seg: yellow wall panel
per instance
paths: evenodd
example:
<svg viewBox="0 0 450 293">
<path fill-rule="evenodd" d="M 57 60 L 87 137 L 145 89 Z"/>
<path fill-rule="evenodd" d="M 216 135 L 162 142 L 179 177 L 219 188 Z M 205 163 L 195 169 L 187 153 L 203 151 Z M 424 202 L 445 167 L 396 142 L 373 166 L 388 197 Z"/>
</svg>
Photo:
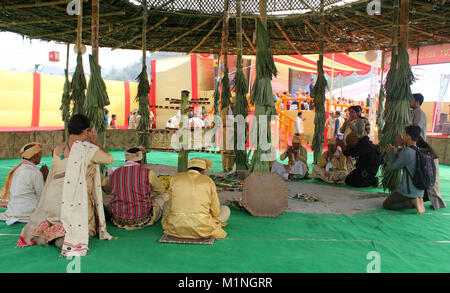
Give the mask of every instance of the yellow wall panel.
<svg viewBox="0 0 450 293">
<path fill-rule="evenodd" d="M 181 98 L 181 90 L 187 90 L 192 93 L 191 84 L 191 69 L 190 56 L 185 57 L 177 57 L 158 60 L 156 62 L 156 105 L 167 106 L 175 106 L 164 99 L 169 97 L 176 98 Z M 165 128 L 167 120 L 172 116 L 176 114 L 178 110 L 161 109 L 157 109 L 157 119 L 156 128 Z"/>
<path fill-rule="evenodd" d="M 116 125 L 119 126 L 124 126 L 125 118 L 124 119 L 125 113 L 125 89 L 123 81 L 106 81 L 105 83 L 107 88 L 107 92 L 109 97 L 110 103 L 111 104 L 106 107 L 109 111 L 109 116 L 111 120 L 113 114 L 117 114 Z"/>
<path fill-rule="evenodd" d="M 0 127 L 29 127 L 31 124 L 31 117 L 33 102 L 33 73 L 26 73 L 10 71 L 0 71 Z"/>
<path fill-rule="evenodd" d="M 65 78 L 64 76 L 41 74 L 41 86 L 40 109 L 39 127 L 60 126 L 64 126 L 64 122 L 62 120 L 61 112 L 59 109 L 61 105 L 61 101 Z"/>
</svg>

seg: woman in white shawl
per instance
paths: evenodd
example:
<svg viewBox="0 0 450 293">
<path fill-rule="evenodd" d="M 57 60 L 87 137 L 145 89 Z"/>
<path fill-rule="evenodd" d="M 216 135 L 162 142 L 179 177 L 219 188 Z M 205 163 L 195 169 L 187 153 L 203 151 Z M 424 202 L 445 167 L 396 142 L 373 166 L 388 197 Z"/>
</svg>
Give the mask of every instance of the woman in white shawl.
<svg viewBox="0 0 450 293">
<path fill-rule="evenodd" d="M 89 131 L 90 121 L 86 116 L 77 114 L 70 119 L 68 125 L 69 137 L 67 141 L 57 146 L 53 151 L 52 164 L 39 204 L 29 223 L 24 227 L 17 244 L 18 248 L 37 244 L 43 246 L 54 244 L 61 249 L 61 254 L 65 256 L 84 256 L 88 250 L 88 238 L 97 235 L 102 239 L 110 240 L 111 236 L 107 233 L 103 205 L 101 186 L 101 179 L 98 164 L 111 164 L 114 160 L 113 156 L 105 150 L 98 146 L 95 128 Z"/>
</svg>

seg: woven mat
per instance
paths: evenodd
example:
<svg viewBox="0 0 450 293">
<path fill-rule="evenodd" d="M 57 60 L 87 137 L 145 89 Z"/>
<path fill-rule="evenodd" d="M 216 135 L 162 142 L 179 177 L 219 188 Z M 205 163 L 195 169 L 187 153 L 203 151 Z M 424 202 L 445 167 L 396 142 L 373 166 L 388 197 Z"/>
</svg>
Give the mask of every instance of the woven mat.
<svg viewBox="0 0 450 293">
<path fill-rule="evenodd" d="M 159 242 L 162 243 L 168 243 L 187 244 L 203 244 L 210 245 L 214 244 L 215 238 L 215 237 L 204 238 L 198 239 L 193 239 L 181 238 L 170 236 L 166 234 L 165 234 L 160 238 Z"/>
</svg>

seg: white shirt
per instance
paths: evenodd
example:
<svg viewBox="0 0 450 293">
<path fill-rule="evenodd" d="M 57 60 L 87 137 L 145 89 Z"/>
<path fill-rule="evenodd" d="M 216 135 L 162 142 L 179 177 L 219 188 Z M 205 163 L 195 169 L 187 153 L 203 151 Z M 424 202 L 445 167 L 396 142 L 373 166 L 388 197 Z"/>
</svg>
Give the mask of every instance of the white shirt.
<svg viewBox="0 0 450 293">
<path fill-rule="evenodd" d="M 14 171 L 12 178 L 10 189 L 10 198 L 8 203 L 8 207 L 5 213 L 6 216 L 12 218 L 29 218 L 34 212 L 38 204 L 44 185 L 44 179 L 42 174 L 36 166 L 30 162 L 31 163 L 23 164 Z"/>
<path fill-rule="evenodd" d="M 302 119 L 298 117 L 295 120 L 296 125 L 296 129 L 297 133 L 302 134 L 303 134 L 303 119 Z"/>
<path fill-rule="evenodd" d="M 195 128 L 193 129 L 197 129 L 205 127 L 205 123 L 204 122 L 201 118 L 195 117 L 191 118 L 190 117 L 188 124 L 189 122 L 189 126 Z"/>
</svg>

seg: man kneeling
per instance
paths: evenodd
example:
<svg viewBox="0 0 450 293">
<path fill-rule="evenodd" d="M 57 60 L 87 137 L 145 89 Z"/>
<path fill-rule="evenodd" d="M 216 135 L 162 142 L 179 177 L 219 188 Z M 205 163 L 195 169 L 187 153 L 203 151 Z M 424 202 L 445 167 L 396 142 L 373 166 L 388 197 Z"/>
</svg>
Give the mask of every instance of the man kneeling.
<svg viewBox="0 0 450 293">
<path fill-rule="evenodd" d="M 125 152 L 126 161 L 125 165 L 115 170 L 110 177 L 110 181 L 114 197 L 109 204 L 107 209 L 112 217 L 112 222 L 115 226 L 129 230 L 142 228 L 153 224 L 159 220 L 162 216 L 165 204 L 168 199 L 168 194 L 164 193 L 165 187 L 158 179 L 155 173 L 151 170 L 143 166 L 143 154 L 141 149 L 137 148 L 131 148 Z"/>
<path fill-rule="evenodd" d="M 208 176 L 203 174 L 212 167 L 212 162 L 208 159 L 193 158 L 188 163 L 187 172 L 181 173 L 174 175 L 170 184 L 169 189 L 170 197 L 168 203 L 168 210 L 162 221 L 162 225 L 165 234 L 176 237 L 183 238 L 197 239 L 210 237 L 221 238 L 226 238 L 226 233 L 222 228 L 226 223 L 230 215 L 230 209 L 226 206 L 220 206 L 220 204 L 214 181 Z"/>
<path fill-rule="evenodd" d="M 348 173 L 347 171 L 346 156 L 338 149 L 336 140 L 333 138 L 327 140 L 328 150 L 322 154 L 319 164 L 314 166 L 312 173 L 312 178 L 319 179 L 329 183 L 341 184 L 345 182 L 345 179 Z"/>
<path fill-rule="evenodd" d="M 392 170 L 403 170 L 401 185 L 392 193 L 387 197 L 383 203 L 383 208 L 391 210 L 411 209 L 416 208 L 417 210 L 417 214 L 423 214 L 425 210 L 423 199 L 424 194 L 424 190 L 416 188 L 413 182 L 411 174 L 414 174 L 416 166 L 416 142 L 419 139 L 421 131 L 420 127 L 416 126 L 407 126 L 405 129 L 405 133 L 402 140 L 406 145 L 405 149 L 400 150 L 389 144 L 386 148 L 386 152 L 388 152 Z"/>
<path fill-rule="evenodd" d="M 287 156 L 289 159 L 288 165 L 284 165 L 276 161 L 272 164 L 271 169 L 271 173 L 276 173 L 281 176 L 284 180 L 301 179 L 307 176 L 308 172 L 307 157 L 307 151 L 301 144 L 301 137 L 297 134 L 292 137 L 292 146 L 289 146 L 285 152 L 279 157 L 281 161 L 285 160 Z"/>
</svg>

